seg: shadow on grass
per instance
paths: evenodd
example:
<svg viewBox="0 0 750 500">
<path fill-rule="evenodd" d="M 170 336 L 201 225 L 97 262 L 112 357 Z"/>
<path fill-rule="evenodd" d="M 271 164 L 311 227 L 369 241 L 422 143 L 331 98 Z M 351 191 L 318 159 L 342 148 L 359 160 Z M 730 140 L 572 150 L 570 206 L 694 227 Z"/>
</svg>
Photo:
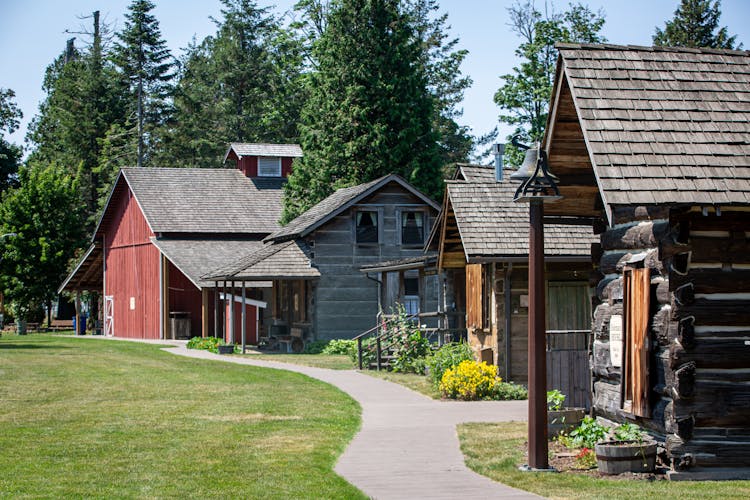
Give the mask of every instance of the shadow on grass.
<svg viewBox="0 0 750 500">
<path fill-rule="evenodd" d="M 58 345 L 49 345 L 41 343 L 20 343 L 17 341 L 0 341 L 0 350 L 23 349 L 71 349 L 71 347 Z"/>
</svg>

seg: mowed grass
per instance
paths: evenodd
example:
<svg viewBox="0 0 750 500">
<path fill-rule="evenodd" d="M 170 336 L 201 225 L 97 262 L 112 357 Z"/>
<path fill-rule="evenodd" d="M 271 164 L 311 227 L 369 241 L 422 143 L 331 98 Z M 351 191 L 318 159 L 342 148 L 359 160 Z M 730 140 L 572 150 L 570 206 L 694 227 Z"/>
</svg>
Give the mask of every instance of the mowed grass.
<svg viewBox="0 0 750 500">
<path fill-rule="evenodd" d="M 441 399 L 441 394 L 439 390 L 435 389 L 431 382 L 426 376 L 412 373 L 405 373 L 391 372 L 384 370 L 379 371 L 375 370 L 363 370 L 362 373 L 391 382 L 399 384 L 433 399 Z"/>
<path fill-rule="evenodd" d="M 347 355 L 306 354 L 268 353 L 260 354 L 245 354 L 251 359 L 281 362 L 286 363 L 338 370 L 345 370 L 356 369 L 355 365 Z"/>
<path fill-rule="evenodd" d="M 363 498 L 362 493 L 333 472 L 333 465 L 360 425 L 358 404 L 336 388 L 295 373 L 184 358 L 160 351 L 159 346 L 127 342 L 37 335 L 22 337 L 3 335 L 0 344 L 0 497 L 62 497 L 319 498 Z"/>
<path fill-rule="evenodd" d="M 696 482 L 681 482 L 607 479 L 572 473 L 537 473 L 521 472 L 517 470 L 518 465 L 526 463 L 524 445 L 527 438 L 527 423 L 511 422 L 498 424 L 477 423 L 460 425 L 458 431 L 461 447 L 468 467 L 479 473 L 499 482 L 549 498 L 557 499 L 580 498 L 611 499 L 664 499 L 735 498 L 750 498 L 750 481 Z"/>
</svg>

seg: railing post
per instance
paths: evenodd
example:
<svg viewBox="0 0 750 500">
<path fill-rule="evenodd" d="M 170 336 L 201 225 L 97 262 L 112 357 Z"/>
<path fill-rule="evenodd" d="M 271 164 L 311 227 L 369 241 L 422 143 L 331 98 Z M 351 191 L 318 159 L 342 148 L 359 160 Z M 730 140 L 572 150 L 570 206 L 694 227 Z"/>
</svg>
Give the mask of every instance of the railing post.
<svg viewBox="0 0 750 500">
<path fill-rule="evenodd" d="M 376 361 L 377 365 L 377 370 L 380 371 L 381 369 L 381 338 L 379 335 L 376 339 L 376 346 L 377 348 L 376 353 L 377 357 Z"/>
<path fill-rule="evenodd" d="M 362 367 L 362 337 L 357 338 L 357 360 L 359 364 L 359 368 L 361 371 Z"/>
</svg>

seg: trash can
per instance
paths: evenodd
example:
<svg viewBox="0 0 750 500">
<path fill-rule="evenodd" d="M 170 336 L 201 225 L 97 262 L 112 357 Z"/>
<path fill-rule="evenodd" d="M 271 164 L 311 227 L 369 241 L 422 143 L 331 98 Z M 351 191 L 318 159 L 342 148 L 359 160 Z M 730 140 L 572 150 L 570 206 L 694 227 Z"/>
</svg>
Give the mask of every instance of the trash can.
<svg viewBox="0 0 750 500">
<path fill-rule="evenodd" d="M 74 316 L 73 315 L 72 321 L 73 329 L 76 334 L 78 334 L 77 325 L 80 321 L 81 328 L 80 335 L 84 335 L 86 331 L 86 316 L 84 315 L 79 315 L 78 317 Z"/>
</svg>

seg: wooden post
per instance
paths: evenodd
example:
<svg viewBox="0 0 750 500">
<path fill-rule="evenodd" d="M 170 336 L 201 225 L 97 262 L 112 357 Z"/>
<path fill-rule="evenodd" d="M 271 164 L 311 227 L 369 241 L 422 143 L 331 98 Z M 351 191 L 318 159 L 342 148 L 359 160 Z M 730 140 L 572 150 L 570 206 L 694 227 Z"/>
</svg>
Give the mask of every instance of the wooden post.
<svg viewBox="0 0 750 500">
<path fill-rule="evenodd" d="M 509 382 L 511 374 L 511 342 L 512 320 L 512 278 L 513 264 L 508 262 L 505 272 L 504 282 L 505 318 L 505 380 Z"/>
<path fill-rule="evenodd" d="M 530 205 L 529 260 L 529 302 L 528 335 L 528 384 L 529 388 L 528 411 L 528 429 L 529 467 L 533 470 L 542 470 L 549 469 L 548 460 L 546 388 L 545 295 L 543 222 L 544 210 L 542 200 L 531 199 Z"/>
<path fill-rule="evenodd" d="M 80 297 L 80 293 L 77 289 L 75 295 L 75 325 L 76 323 L 75 332 L 76 335 L 81 335 L 81 325 L 80 316 L 81 306 Z"/>
<path fill-rule="evenodd" d="M 209 320 L 208 316 L 209 312 L 208 303 L 208 287 L 203 287 L 201 292 L 202 296 L 201 315 L 201 336 L 204 338 L 208 337 L 209 327 Z"/>
<path fill-rule="evenodd" d="M 161 256 L 162 280 L 162 284 L 161 288 L 162 294 L 162 338 L 167 339 L 172 338 L 175 332 L 171 332 L 169 313 L 170 309 L 169 298 L 169 262 L 163 254 Z"/>
<path fill-rule="evenodd" d="M 246 292 L 245 281 L 243 280 L 241 284 L 242 290 L 241 329 L 242 354 L 245 354 L 246 348 Z"/>
<path fill-rule="evenodd" d="M 217 338 L 219 334 L 219 292 L 218 281 L 215 282 L 214 293 L 214 337 Z"/>
</svg>

